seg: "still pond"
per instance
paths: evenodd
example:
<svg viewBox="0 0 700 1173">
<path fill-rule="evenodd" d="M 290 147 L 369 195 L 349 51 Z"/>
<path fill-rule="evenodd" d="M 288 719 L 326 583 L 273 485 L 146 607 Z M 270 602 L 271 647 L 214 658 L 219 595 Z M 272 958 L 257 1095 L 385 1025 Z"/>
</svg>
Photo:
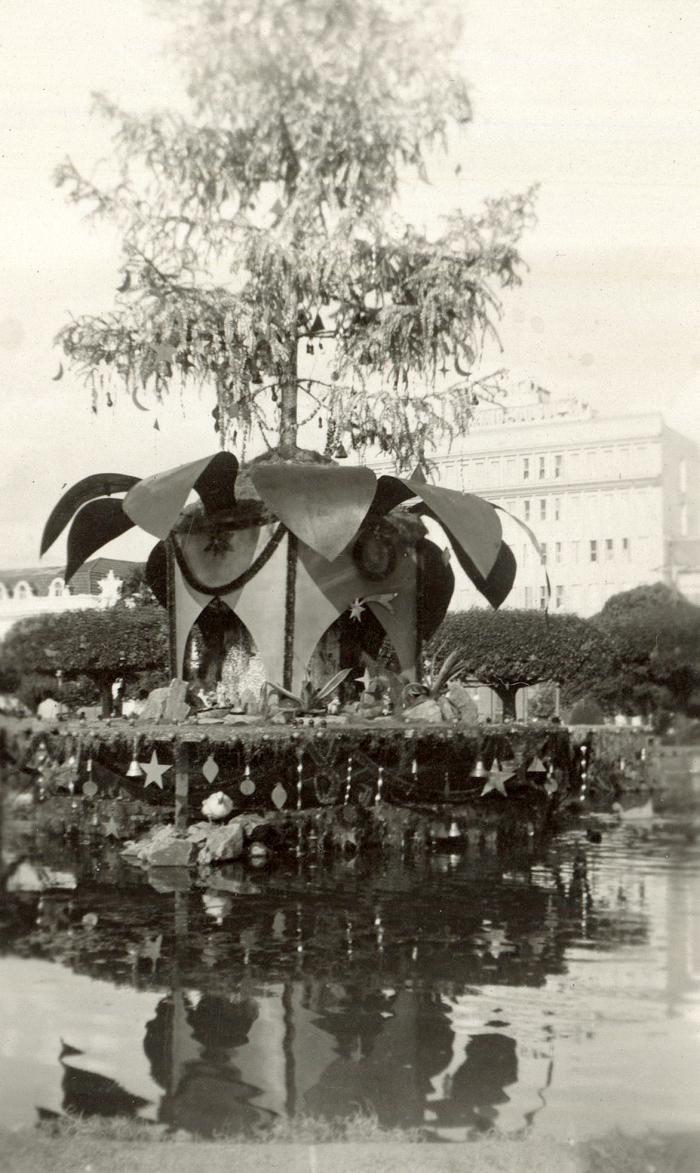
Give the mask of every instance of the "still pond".
<svg viewBox="0 0 700 1173">
<path fill-rule="evenodd" d="M 1 903 L 0 1125 L 15 1128 L 54 1113 L 129 1115 L 203 1135 L 251 1133 L 289 1115 L 335 1118 L 372 1111 L 382 1126 L 420 1127 L 448 1140 L 461 1140 L 489 1130 L 508 1135 L 534 1129 L 561 1139 L 596 1136 L 616 1127 L 628 1132 L 692 1129 L 700 1126 L 700 846 L 678 824 L 605 826 L 601 836 L 577 825 L 509 860 L 485 849 L 386 863 L 368 859 L 221 868 L 203 885 L 184 874 L 149 876 L 122 862 L 117 849 L 49 848 L 14 866 Z"/>
</svg>

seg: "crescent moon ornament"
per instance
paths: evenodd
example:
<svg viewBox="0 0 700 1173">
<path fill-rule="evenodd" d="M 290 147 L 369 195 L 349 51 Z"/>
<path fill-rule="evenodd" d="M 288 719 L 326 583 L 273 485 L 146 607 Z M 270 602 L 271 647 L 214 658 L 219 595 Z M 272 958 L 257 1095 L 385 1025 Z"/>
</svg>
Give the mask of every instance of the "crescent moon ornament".
<svg viewBox="0 0 700 1173">
<path fill-rule="evenodd" d="M 148 412 L 151 410 L 149 408 L 144 406 L 138 399 L 138 388 L 134 388 L 131 398 L 132 398 L 132 401 L 139 411 Z"/>
<path fill-rule="evenodd" d="M 52 381 L 59 381 L 63 377 L 64 371 L 63 364 L 59 362 L 59 367 L 56 375 L 52 377 Z"/>
</svg>

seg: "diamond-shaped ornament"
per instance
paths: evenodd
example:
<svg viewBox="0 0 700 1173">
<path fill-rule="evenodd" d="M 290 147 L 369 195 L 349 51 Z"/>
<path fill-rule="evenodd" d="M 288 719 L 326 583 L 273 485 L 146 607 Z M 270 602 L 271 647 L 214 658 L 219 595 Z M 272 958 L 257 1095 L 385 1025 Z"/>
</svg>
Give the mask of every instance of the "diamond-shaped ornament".
<svg viewBox="0 0 700 1173">
<path fill-rule="evenodd" d="M 211 753 L 210 753 L 202 768 L 202 772 L 207 782 L 211 785 L 214 783 L 219 773 L 219 767 Z"/>
<path fill-rule="evenodd" d="M 250 766 L 246 764 L 244 772 L 244 777 L 240 785 L 240 791 L 245 796 L 250 796 L 255 792 L 256 786 L 250 775 Z"/>
<path fill-rule="evenodd" d="M 286 790 L 282 784 L 278 782 L 272 791 L 271 796 L 273 803 L 277 809 L 281 809 L 286 802 L 288 796 Z"/>
<path fill-rule="evenodd" d="M 90 778 L 83 784 L 82 791 L 85 796 L 91 798 L 97 794 L 98 788 L 94 781 Z"/>
</svg>

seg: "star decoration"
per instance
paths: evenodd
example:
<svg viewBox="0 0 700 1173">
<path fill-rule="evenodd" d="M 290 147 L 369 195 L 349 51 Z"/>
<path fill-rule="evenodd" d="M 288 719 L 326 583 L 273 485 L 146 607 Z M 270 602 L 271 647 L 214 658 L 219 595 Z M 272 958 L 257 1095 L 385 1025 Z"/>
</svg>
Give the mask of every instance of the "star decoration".
<svg viewBox="0 0 700 1173">
<path fill-rule="evenodd" d="M 358 597 L 352 603 L 350 607 L 350 617 L 354 620 L 359 621 L 365 610 L 364 602 Z"/>
<path fill-rule="evenodd" d="M 508 771 L 492 771 L 481 792 L 482 797 L 491 792 L 496 792 L 500 794 L 504 797 L 508 796 L 505 788 L 505 781 L 512 776 Z"/>
<path fill-rule="evenodd" d="M 362 684 L 365 692 L 368 692 L 373 681 L 373 678 L 368 667 L 366 667 L 363 676 L 355 678 L 355 682 Z"/>
<path fill-rule="evenodd" d="M 119 838 L 119 830 L 114 816 L 111 816 L 104 828 L 104 833 L 106 837 Z"/>
<path fill-rule="evenodd" d="M 149 762 L 138 762 L 145 774 L 144 789 L 153 784 L 157 786 L 162 790 L 163 786 L 162 775 L 171 768 L 171 765 L 161 765 L 158 761 L 157 755 L 154 748 Z"/>
</svg>

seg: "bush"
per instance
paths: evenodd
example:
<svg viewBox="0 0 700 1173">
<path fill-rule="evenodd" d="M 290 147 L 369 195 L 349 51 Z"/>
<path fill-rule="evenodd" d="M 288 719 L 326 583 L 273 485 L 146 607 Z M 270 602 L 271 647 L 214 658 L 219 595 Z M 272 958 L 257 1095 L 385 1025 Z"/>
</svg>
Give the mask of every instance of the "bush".
<svg viewBox="0 0 700 1173">
<path fill-rule="evenodd" d="M 604 723 L 604 714 L 602 709 L 594 697 L 587 696 L 576 702 L 571 710 L 568 723 L 576 725 L 598 725 Z"/>
</svg>

